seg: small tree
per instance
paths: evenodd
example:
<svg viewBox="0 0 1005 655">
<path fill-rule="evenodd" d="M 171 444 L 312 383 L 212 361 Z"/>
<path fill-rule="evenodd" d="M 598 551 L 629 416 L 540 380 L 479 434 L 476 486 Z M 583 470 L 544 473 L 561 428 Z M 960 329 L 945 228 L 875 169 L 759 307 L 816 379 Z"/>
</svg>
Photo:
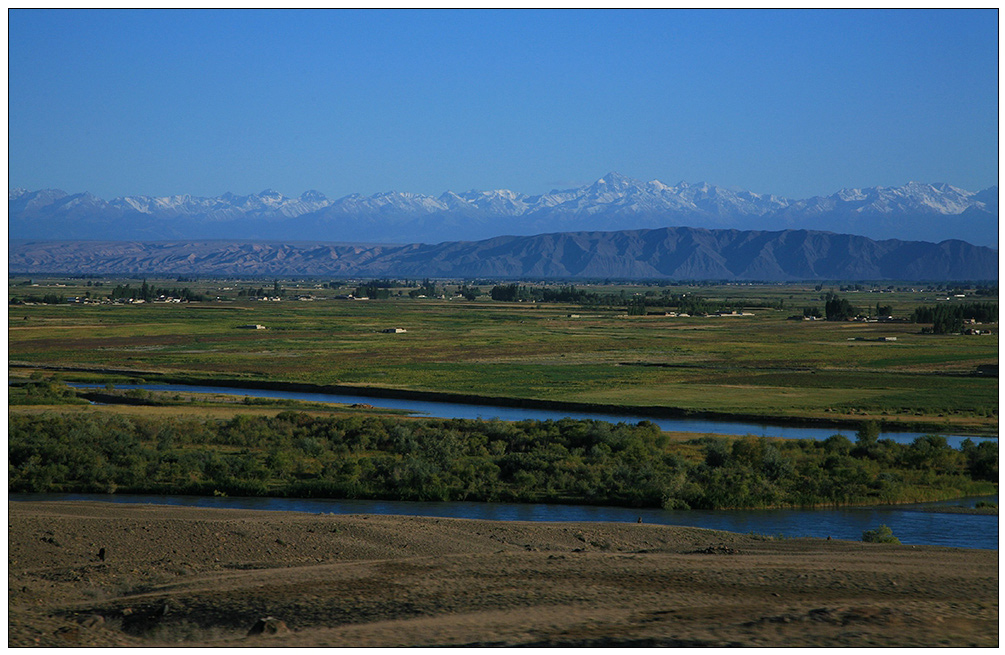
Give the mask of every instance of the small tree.
<svg viewBox="0 0 1005 655">
<path fill-rule="evenodd" d="M 628 301 L 626 309 L 628 315 L 640 315 L 644 316 L 646 313 L 646 307 L 644 299 L 640 298 L 636 298 Z"/>
<path fill-rule="evenodd" d="M 875 444 L 878 439 L 880 432 L 879 425 L 874 421 L 867 421 L 862 423 L 857 433 L 856 440 L 856 444 L 860 446 L 869 446 Z"/>
<path fill-rule="evenodd" d="M 963 331 L 963 320 L 960 316 L 946 312 L 938 312 L 934 318 L 933 325 L 933 334 L 955 334 Z"/>
<path fill-rule="evenodd" d="M 857 314 L 857 310 L 852 306 L 848 300 L 841 298 L 832 292 L 826 295 L 825 310 L 826 320 L 831 321 L 843 321 L 853 317 Z"/>
</svg>

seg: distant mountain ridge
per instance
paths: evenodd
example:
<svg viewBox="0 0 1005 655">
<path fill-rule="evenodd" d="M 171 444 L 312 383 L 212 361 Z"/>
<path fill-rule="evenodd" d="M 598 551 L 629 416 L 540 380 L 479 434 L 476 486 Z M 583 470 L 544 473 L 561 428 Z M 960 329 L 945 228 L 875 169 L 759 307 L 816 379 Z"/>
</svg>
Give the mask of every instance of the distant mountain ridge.
<svg viewBox="0 0 1005 655">
<path fill-rule="evenodd" d="M 447 242 L 439 244 L 385 245 L 200 241 L 132 242 L 50 241 L 10 242 L 9 271 L 13 273 L 37 273 L 146 275 L 259 276 L 290 275 L 345 277 L 405 277 L 523 279 L 625 278 L 644 279 L 786 281 L 809 280 L 998 280 L 997 251 L 956 240 L 935 243 L 892 240 L 875 241 L 864 237 L 804 230 L 766 231 L 713 230 L 683 227 L 628 231 L 552 233 L 533 236 L 505 236 L 479 241 Z"/>
<path fill-rule="evenodd" d="M 531 196 L 508 190 L 446 192 L 437 197 L 411 193 L 389 192 L 366 196 L 355 194 L 332 200 L 314 189 L 293 199 L 271 189 L 244 197 L 229 193 L 211 199 L 184 195 L 162 197 L 132 196 L 105 201 L 88 193 L 68 194 L 59 190 L 9 190 L 9 234 L 12 239 L 160 240 L 164 239 L 303 240 L 375 243 L 435 243 L 460 240 L 478 240 L 505 235 L 527 236 L 549 232 L 610 231 L 659 228 L 674 225 L 714 229 L 763 230 L 803 229 L 858 234 L 871 238 L 934 241 L 957 239 L 980 245 L 998 247 L 998 187 L 972 192 L 949 185 L 912 182 L 902 186 L 843 190 L 831 195 L 798 200 L 725 188 L 704 183 L 669 186 L 657 181 L 642 182 L 611 172 L 588 186 Z"/>
</svg>

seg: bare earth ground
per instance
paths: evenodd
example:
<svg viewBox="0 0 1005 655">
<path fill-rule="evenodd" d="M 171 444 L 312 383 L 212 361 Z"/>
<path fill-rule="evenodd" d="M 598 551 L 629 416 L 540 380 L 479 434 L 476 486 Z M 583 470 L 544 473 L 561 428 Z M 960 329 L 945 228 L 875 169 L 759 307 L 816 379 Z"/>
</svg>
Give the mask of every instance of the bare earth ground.
<svg viewBox="0 0 1005 655">
<path fill-rule="evenodd" d="M 381 516 L 346 516 L 73 502 L 9 502 L 9 646 L 155 646 L 164 644 L 242 646 L 526 646 L 998 646 L 998 551 L 900 546 L 814 539 L 775 539 L 692 528 L 634 524 L 538 523 Z M 289 629 L 273 635 L 247 636 L 258 618 L 278 617 Z"/>
</svg>

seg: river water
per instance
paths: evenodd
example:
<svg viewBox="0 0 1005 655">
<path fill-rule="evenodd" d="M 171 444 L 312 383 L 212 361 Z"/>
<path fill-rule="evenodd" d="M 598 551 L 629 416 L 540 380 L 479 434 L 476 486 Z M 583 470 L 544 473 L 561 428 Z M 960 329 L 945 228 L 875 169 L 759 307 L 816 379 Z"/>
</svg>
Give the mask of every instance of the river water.
<svg viewBox="0 0 1005 655">
<path fill-rule="evenodd" d="M 391 398 L 380 398 L 361 395 L 314 393 L 291 391 L 163 384 L 147 384 L 133 385 L 121 384 L 114 387 L 121 390 L 138 389 L 184 393 L 212 393 L 257 398 L 271 398 L 346 404 L 362 403 L 380 408 L 405 410 L 414 415 L 422 415 L 439 418 L 496 419 L 511 421 L 531 419 L 542 420 L 567 418 L 600 420 L 615 423 L 648 420 L 666 431 L 705 433 L 727 435 L 746 435 L 800 439 L 822 440 L 836 434 L 842 434 L 854 441 L 856 429 L 766 425 L 761 423 L 721 420 L 678 418 L 658 418 L 628 414 L 610 414 L 579 411 L 505 407 Z M 883 432 L 879 436 L 901 443 L 911 443 L 924 433 L 906 432 Z M 957 449 L 967 436 L 945 435 L 948 443 Z M 102 389 L 104 385 L 69 383 L 74 388 Z M 975 443 L 989 438 L 970 437 Z"/>
<path fill-rule="evenodd" d="M 78 494 L 9 494 L 10 501 L 48 501 L 61 500 L 151 504 L 200 507 L 306 512 L 316 514 L 378 514 L 497 520 L 575 522 L 611 522 L 632 523 L 641 518 L 644 523 L 695 527 L 772 536 L 831 538 L 858 541 L 864 531 L 886 524 L 903 544 L 998 549 L 998 515 L 955 514 L 933 509 L 971 506 L 983 499 L 997 504 L 999 497 L 972 498 L 936 503 L 855 508 L 820 509 L 681 511 L 569 505 L 456 502 L 419 502 L 317 499 Z"/>
<path fill-rule="evenodd" d="M 775 536 L 861 540 L 862 532 L 886 524 L 904 544 L 998 549 L 998 516 L 930 511 L 942 507 L 971 507 L 980 499 L 997 503 L 997 496 L 927 504 L 830 509 L 795 510 L 680 511 L 568 505 L 453 502 L 431 502 L 122 495 L 11 494 L 10 500 L 79 500 L 343 514 L 393 514 L 494 520 L 635 522 L 640 518 L 646 523 L 687 526 Z M 260 398 L 277 398 L 342 404 L 365 403 L 375 407 L 406 410 L 414 415 L 449 418 L 518 420 L 576 418 L 620 422 L 650 421 L 669 431 L 811 439 L 825 439 L 837 433 L 854 439 L 854 429 L 777 426 L 747 422 L 667 418 L 435 402 L 351 395 L 185 385 L 144 384 L 140 385 L 116 385 L 116 389 L 138 389 L 184 393 L 211 393 Z M 908 444 L 922 433 L 888 432 L 880 436 Z M 966 436 L 946 436 L 951 446 L 958 447 Z M 103 388 L 103 385 L 72 384 L 76 388 Z M 971 437 L 976 443 L 983 438 Z"/>
</svg>

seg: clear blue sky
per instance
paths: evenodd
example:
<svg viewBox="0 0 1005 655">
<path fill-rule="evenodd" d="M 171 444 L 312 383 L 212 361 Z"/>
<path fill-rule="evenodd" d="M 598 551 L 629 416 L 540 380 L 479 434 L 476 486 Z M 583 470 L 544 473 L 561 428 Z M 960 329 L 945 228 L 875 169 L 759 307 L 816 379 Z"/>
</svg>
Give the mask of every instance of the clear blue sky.
<svg viewBox="0 0 1005 655">
<path fill-rule="evenodd" d="M 439 195 L 444 190 L 507 188 L 530 194 L 589 183 L 611 170 L 643 180 L 706 182 L 795 198 L 832 193 L 846 187 L 944 181 L 973 191 L 998 183 L 998 10 L 787 11 L 783 10 L 479 11 L 9 10 L 9 186 L 94 192 L 97 196 L 250 193 L 271 187 L 289 196 L 316 188 L 330 197 L 395 190 Z"/>
</svg>

